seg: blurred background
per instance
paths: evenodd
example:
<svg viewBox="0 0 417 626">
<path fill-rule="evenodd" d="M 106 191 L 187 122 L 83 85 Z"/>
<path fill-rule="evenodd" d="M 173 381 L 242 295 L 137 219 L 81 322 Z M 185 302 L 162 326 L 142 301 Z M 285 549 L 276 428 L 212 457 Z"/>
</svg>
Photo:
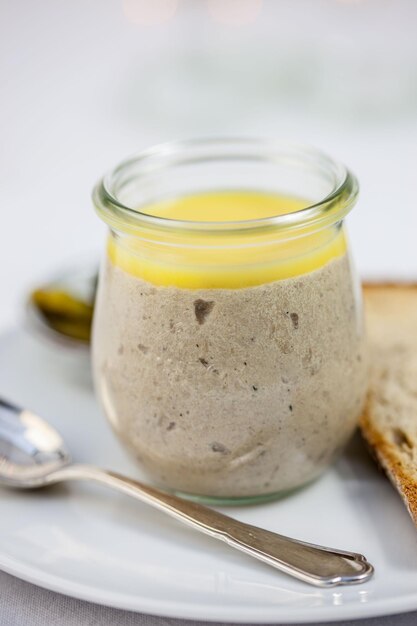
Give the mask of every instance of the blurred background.
<svg viewBox="0 0 417 626">
<path fill-rule="evenodd" d="M 103 245 L 104 227 L 94 213 L 90 201 L 91 187 L 104 172 L 130 153 L 155 143 L 184 138 L 226 135 L 270 137 L 311 144 L 346 162 L 361 180 L 361 200 L 349 219 L 351 237 L 359 271 L 364 278 L 417 278 L 417 221 L 415 204 L 417 169 L 417 2 L 413 0 L 36 0 L 0 0 L 0 179 L 1 199 L 0 328 L 18 323 L 20 307 L 28 288 L 76 260 L 97 258 Z"/>
</svg>

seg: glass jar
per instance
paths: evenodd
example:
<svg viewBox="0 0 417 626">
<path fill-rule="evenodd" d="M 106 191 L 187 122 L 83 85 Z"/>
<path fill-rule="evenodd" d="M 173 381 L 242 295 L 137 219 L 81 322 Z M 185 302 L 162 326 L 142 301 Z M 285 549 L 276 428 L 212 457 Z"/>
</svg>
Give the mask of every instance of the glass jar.
<svg viewBox="0 0 417 626">
<path fill-rule="evenodd" d="M 177 493 L 213 502 L 244 502 L 275 497 L 315 479 L 336 458 L 354 430 L 363 405 L 367 375 L 359 282 L 352 269 L 343 220 L 356 201 L 357 181 L 346 168 L 314 150 L 257 140 L 207 140 L 168 144 L 143 152 L 123 162 L 99 182 L 93 194 L 98 215 L 110 226 L 107 249 L 100 276 L 93 329 L 93 365 L 96 391 L 113 429 L 154 482 Z"/>
</svg>

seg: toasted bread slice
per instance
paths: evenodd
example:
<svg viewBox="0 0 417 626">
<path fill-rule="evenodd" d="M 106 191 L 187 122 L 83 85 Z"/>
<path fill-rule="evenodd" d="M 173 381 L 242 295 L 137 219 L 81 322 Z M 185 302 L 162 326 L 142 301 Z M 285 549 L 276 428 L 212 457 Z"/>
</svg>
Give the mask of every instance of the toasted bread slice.
<svg viewBox="0 0 417 626">
<path fill-rule="evenodd" d="M 370 445 L 380 463 L 401 495 L 416 525 L 417 525 L 417 285 L 368 285 L 364 287 L 365 305 L 367 326 L 371 355 L 371 369 L 369 390 L 365 408 L 360 424 L 363 435 Z"/>
</svg>

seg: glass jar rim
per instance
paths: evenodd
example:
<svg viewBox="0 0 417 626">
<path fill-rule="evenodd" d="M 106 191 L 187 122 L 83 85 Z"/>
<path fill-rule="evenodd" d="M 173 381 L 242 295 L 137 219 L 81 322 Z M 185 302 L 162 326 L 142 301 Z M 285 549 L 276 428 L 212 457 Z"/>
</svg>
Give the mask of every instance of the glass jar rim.
<svg viewBox="0 0 417 626">
<path fill-rule="evenodd" d="M 322 228 L 339 222 L 347 215 L 355 204 L 359 189 L 357 179 L 346 166 L 314 148 L 309 146 L 268 139 L 227 138 L 192 139 L 158 144 L 153 147 L 135 153 L 123 161 L 99 180 L 93 191 L 93 201 L 98 214 L 112 229 L 124 231 L 127 227 L 131 231 L 147 229 L 180 230 L 208 235 L 243 231 L 252 233 L 266 230 L 283 231 L 307 227 Z M 226 147 L 227 158 L 242 159 L 242 151 L 246 148 L 249 154 L 247 158 L 256 161 L 277 162 L 281 159 L 290 160 L 296 159 L 306 167 L 324 171 L 332 174 L 333 182 L 330 192 L 321 199 L 298 210 L 289 211 L 275 216 L 243 220 L 225 221 L 205 221 L 176 219 L 152 215 L 122 202 L 118 199 L 117 187 L 123 173 L 133 167 L 146 169 L 146 164 L 159 157 L 166 160 L 160 171 L 172 165 L 214 160 L 216 156 L 192 156 L 194 150 L 218 150 L 218 160 L 226 157 L 222 152 Z M 237 154 L 233 158 L 233 150 L 240 150 L 241 154 Z M 189 161 L 182 160 L 189 155 Z"/>
</svg>

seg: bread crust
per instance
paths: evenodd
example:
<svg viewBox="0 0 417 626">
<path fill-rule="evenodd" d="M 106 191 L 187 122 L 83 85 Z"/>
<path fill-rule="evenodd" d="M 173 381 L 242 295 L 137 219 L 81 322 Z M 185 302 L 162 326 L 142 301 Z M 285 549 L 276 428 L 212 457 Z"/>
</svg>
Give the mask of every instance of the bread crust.
<svg viewBox="0 0 417 626">
<path fill-rule="evenodd" d="M 370 393 L 368 397 L 365 409 L 360 421 L 360 427 L 362 434 L 382 467 L 394 486 L 400 494 L 414 522 L 417 527 L 417 483 L 404 465 L 402 458 L 398 454 L 395 447 L 384 434 L 375 424 L 372 418 L 372 398 Z"/>
<path fill-rule="evenodd" d="M 404 334 L 404 328 L 408 331 L 413 328 L 417 337 L 417 283 L 365 283 L 364 288 L 365 309 L 367 314 L 367 320 L 371 337 L 371 369 L 378 371 L 378 351 L 384 351 L 385 334 L 380 332 L 385 323 L 387 327 L 387 335 L 398 339 L 399 344 L 412 353 L 417 349 L 417 342 L 415 338 L 408 343 Z M 392 428 L 396 426 L 395 410 L 393 406 L 389 429 L 379 421 L 377 415 L 378 403 L 381 399 L 377 392 L 377 385 L 383 385 L 382 379 L 377 375 L 371 378 L 371 383 L 363 414 L 360 419 L 360 428 L 363 435 L 377 459 L 402 497 L 414 522 L 417 526 L 417 464 L 398 444 L 392 440 Z M 379 324 L 379 332 L 373 336 L 373 329 Z M 414 388 L 417 395 L 417 379 Z M 415 419 L 417 424 L 417 413 Z"/>
</svg>

